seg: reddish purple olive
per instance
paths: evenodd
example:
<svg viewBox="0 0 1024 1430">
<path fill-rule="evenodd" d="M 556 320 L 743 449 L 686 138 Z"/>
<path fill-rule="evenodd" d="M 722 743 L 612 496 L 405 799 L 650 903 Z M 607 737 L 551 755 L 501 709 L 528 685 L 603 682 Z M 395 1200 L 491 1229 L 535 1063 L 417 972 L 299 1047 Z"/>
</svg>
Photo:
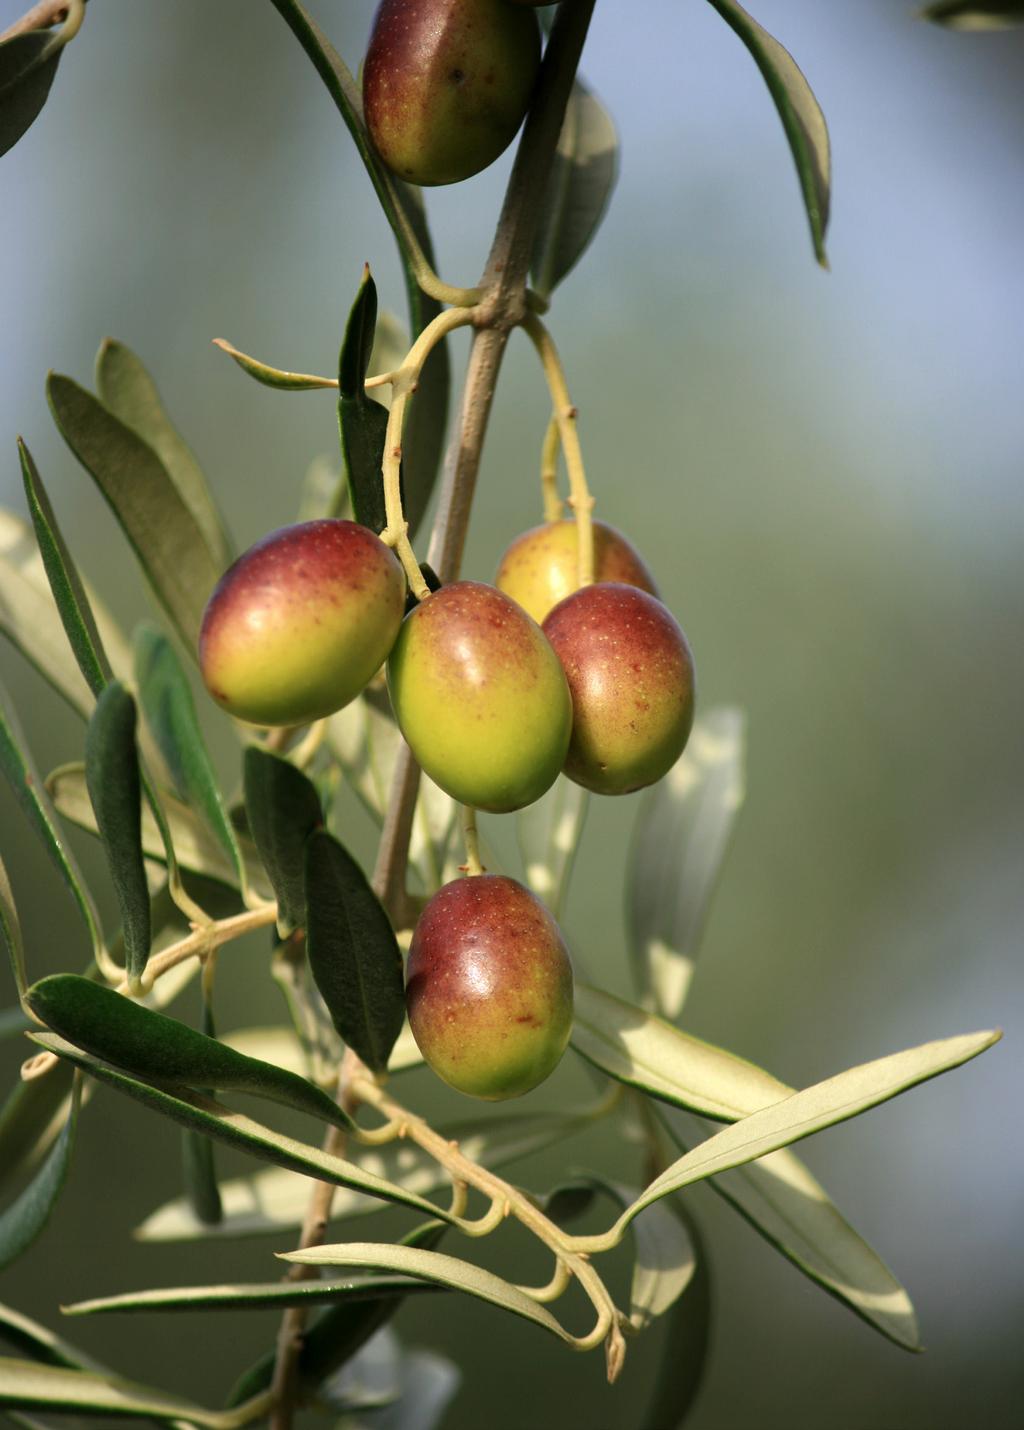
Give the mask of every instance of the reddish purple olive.
<svg viewBox="0 0 1024 1430">
<path fill-rule="evenodd" d="M 542 623 L 554 606 L 578 588 L 578 528 L 574 517 L 544 524 L 524 532 L 511 543 L 501 560 L 495 584 L 516 601 L 537 621 Z M 637 551 L 621 533 L 603 522 L 593 521 L 594 581 L 599 582 L 619 582 L 635 586 L 657 597 L 658 592 L 654 579 Z"/>
<path fill-rule="evenodd" d="M 368 528 L 346 520 L 317 520 L 277 530 L 255 544 L 228 569 L 213 592 L 204 614 L 199 641 L 200 668 L 209 693 L 229 713 L 251 723 L 270 726 L 302 724 L 340 710 L 363 689 L 385 661 L 401 626 L 405 596 L 405 577 L 396 555 Z"/>
<path fill-rule="evenodd" d="M 388 663 L 388 682 L 394 711 L 402 733 L 422 768 L 443 790 L 462 803 L 491 812 L 511 812 L 537 800 L 553 783 L 565 759 L 572 721 L 572 707 L 561 663 L 539 627 L 516 603 L 490 585 L 462 580 L 430 594 L 406 617 Z"/>
<path fill-rule="evenodd" d="M 642 590 L 620 583 L 599 583 L 580 589 L 553 609 L 542 626 L 564 667 L 573 699 L 573 728 L 564 773 L 583 786 L 601 794 L 625 794 L 656 782 L 666 774 L 684 750 L 694 718 L 695 676 L 692 656 L 684 633 L 664 604 Z"/>
<path fill-rule="evenodd" d="M 408 960 L 406 998 L 411 1030 L 428 1065 L 452 1088 L 483 1099 L 498 1100 L 522 1095 L 542 1082 L 558 1064 L 569 1039 L 573 1018 L 573 974 L 569 954 L 556 922 L 541 902 L 519 882 L 505 876 L 478 875 L 448 883 L 429 901 L 416 924 Z"/>
<path fill-rule="evenodd" d="M 424 186 L 460 182 L 490 165 L 508 146 L 522 122 L 530 102 L 540 63 L 540 36 L 537 18 L 526 9 L 503 0 L 383 0 L 376 13 L 363 71 L 364 114 L 373 143 L 387 167 L 406 181 Z"/>
</svg>

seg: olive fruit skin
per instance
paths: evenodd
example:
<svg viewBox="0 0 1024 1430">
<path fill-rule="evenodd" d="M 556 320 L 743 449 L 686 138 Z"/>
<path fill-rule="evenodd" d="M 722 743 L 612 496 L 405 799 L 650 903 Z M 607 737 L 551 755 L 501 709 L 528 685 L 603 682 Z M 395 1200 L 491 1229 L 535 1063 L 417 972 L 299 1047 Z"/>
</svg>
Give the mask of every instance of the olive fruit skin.
<svg viewBox="0 0 1024 1430">
<path fill-rule="evenodd" d="M 281 528 L 256 543 L 223 574 L 206 607 L 199 637 L 199 660 L 204 682 L 218 705 L 239 718 L 258 725 L 298 725 L 335 712 L 354 698 L 382 666 L 400 629 L 405 599 L 405 576 L 396 555 L 368 528 L 350 521 L 323 519 Z"/>
<path fill-rule="evenodd" d="M 489 812 L 509 812 L 533 802 L 553 784 L 566 757 L 572 722 L 572 707 L 563 667 L 538 625 L 514 602 L 491 585 L 461 580 L 432 593 L 406 617 L 388 663 L 388 682 L 394 711 L 403 735 L 424 771 L 448 794 L 463 803 Z"/>
<path fill-rule="evenodd" d="M 504 0 L 382 0 L 375 17 L 363 72 L 363 97 L 366 122 L 375 147 L 388 168 L 407 181 L 421 185 L 441 185 L 462 181 L 490 165 L 511 142 L 529 106 L 540 63 L 540 32 L 536 16 Z"/>
<path fill-rule="evenodd" d="M 542 623 L 554 606 L 578 588 L 578 527 L 574 517 L 547 523 L 524 532 L 511 543 L 501 560 L 496 577 L 496 585 L 520 604 L 538 623 Z M 594 581 L 599 582 L 617 582 L 635 586 L 656 597 L 660 595 L 653 577 L 637 551 L 621 533 L 605 523 L 596 520 L 592 522 L 594 555 Z"/>
<path fill-rule="evenodd" d="M 622 583 L 599 583 L 582 588 L 554 607 L 542 626 L 564 666 L 573 698 L 574 724 L 564 773 L 593 792 L 612 795 L 625 794 L 654 783 L 667 773 L 684 749 L 694 718 L 695 676 L 692 656 L 684 633 L 664 604 L 645 592 Z"/>
<path fill-rule="evenodd" d="M 429 1067 L 454 1089 L 491 1101 L 519 1096 L 542 1082 L 559 1062 L 569 1039 L 573 1018 L 573 976 L 570 958 L 557 924 L 542 903 L 520 883 L 503 875 L 476 875 L 447 884 L 426 904 L 414 931 L 407 968 L 406 999 L 411 1029 Z"/>
</svg>

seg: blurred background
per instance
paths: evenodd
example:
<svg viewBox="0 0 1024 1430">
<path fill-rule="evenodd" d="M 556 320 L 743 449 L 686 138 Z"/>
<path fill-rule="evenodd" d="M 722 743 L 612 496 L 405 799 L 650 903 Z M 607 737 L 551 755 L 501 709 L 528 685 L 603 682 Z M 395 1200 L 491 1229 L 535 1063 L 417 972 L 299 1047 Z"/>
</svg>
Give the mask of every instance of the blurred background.
<svg viewBox="0 0 1024 1430">
<path fill-rule="evenodd" d="M 693 1430 L 925 1430 L 1020 1423 L 1024 1162 L 1015 1095 L 1021 1080 L 1021 853 L 1024 373 L 1024 32 L 958 36 L 915 21 L 911 0 L 758 0 L 757 18 L 796 54 L 831 124 L 835 171 L 829 274 L 816 268 L 783 131 L 751 57 L 708 5 L 599 0 L 583 69 L 620 126 L 623 174 L 593 250 L 559 291 L 550 320 L 568 369 L 599 515 L 629 531 L 695 648 L 703 705 L 738 702 L 749 715 L 748 798 L 713 910 L 684 1025 L 800 1084 L 933 1037 L 1000 1024 L 1008 1036 L 981 1060 L 802 1146 L 810 1166 L 914 1295 L 927 1355 L 897 1351 L 811 1286 L 706 1191 L 692 1195 L 714 1272 L 714 1342 Z M 277 366 L 330 373 L 364 259 L 372 262 L 384 307 L 404 308 L 392 241 L 346 132 L 277 13 L 253 0 L 93 1 L 40 121 L 0 165 L 0 501 L 23 513 L 14 435 L 27 438 L 82 567 L 127 624 L 147 598 L 112 517 L 51 426 L 42 387 L 51 366 L 88 384 L 101 338 L 114 334 L 141 354 L 214 484 L 241 547 L 294 517 L 300 482 L 317 456 L 338 460 L 334 404 L 328 394 L 278 394 L 254 385 L 209 343 L 220 335 Z M 0 1298 L 57 1327 L 59 1302 L 138 1286 L 275 1276 L 270 1243 L 180 1248 L 131 1244 L 128 1231 L 178 1188 L 178 1137 L 109 1093 L 89 1106 L 66 1199 L 42 1240 L 0 1280 Z M 453 1300 L 409 1305 L 395 1323 L 407 1340 L 455 1355 L 465 1374 L 445 1424 L 457 1430 L 635 1430 L 665 1345 L 661 1326 L 633 1346 L 622 1381 L 609 1393 L 599 1356 L 573 1358 L 522 1323 Z M 134 1376 L 214 1404 L 274 1336 L 273 1316 L 82 1321 L 71 1338 Z M 526 342 L 513 340 L 488 444 L 464 574 L 488 579 L 510 537 L 540 519 L 536 471 L 547 400 Z M 608 988 L 628 995 L 619 879 L 636 801 L 594 802 L 565 922 L 572 942 Z M 1 788 L 2 847 L 26 928 L 32 974 L 81 965 L 86 945 L 75 912 Z M 428 195 L 443 278 L 472 284 L 482 266 L 508 160 L 464 186 Z M 79 723 L 11 648 L 0 659 L 42 769 L 81 755 Z M 224 1027 L 279 1017 L 260 947 L 222 958 Z M 635 1176 L 608 1141 L 590 1134 L 515 1171 L 537 1189 L 578 1165 Z M 373 18 L 370 0 L 310 6 L 354 68 Z M 586 1095 L 589 1081 L 574 1060 L 529 1105 Z M 73 839 L 112 925 L 115 905 L 95 846 Z M 454 1108 L 418 1073 L 409 1091 L 421 1106 Z M 215 717 L 208 725 L 230 786 L 232 741 Z M 521 1269 L 529 1250 L 512 1239 L 488 1264 Z M 353 813 L 352 843 L 369 852 L 370 828 Z M 21 13 L 22 0 L 0 0 L 0 30 Z M 10 1081 L 23 1051 L 7 1042 L 0 1051 Z"/>
</svg>

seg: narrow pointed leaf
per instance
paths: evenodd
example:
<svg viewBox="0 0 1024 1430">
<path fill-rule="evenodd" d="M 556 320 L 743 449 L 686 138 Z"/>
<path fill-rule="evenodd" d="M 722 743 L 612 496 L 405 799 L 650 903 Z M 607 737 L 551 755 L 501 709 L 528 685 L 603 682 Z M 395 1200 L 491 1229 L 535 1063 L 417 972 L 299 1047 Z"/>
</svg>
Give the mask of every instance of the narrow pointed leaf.
<svg viewBox="0 0 1024 1430">
<path fill-rule="evenodd" d="M 162 790 L 160 802 L 168 824 L 175 852 L 182 867 L 236 888 L 239 884 L 238 872 L 220 845 L 195 813 Z M 48 776 L 46 786 L 59 812 L 79 826 L 93 833 L 97 832 L 95 816 L 88 798 L 83 766 L 77 763 L 59 767 Z M 251 841 L 236 835 L 244 864 L 248 886 L 263 897 L 271 896 L 272 890 L 263 870 L 257 851 Z M 151 810 L 147 808 L 142 813 L 142 844 L 147 858 L 163 862 L 166 858 L 165 845 Z"/>
<path fill-rule="evenodd" d="M 155 1210 L 133 1234 L 141 1241 L 170 1241 L 285 1233 L 301 1225 L 308 1200 L 308 1190 L 302 1181 L 287 1173 L 272 1168 L 250 1177 L 227 1180 L 220 1185 L 225 1220 L 212 1229 L 199 1223 L 186 1202 L 180 1197 Z M 465 1155 L 482 1166 L 494 1169 L 564 1141 L 589 1123 L 585 1115 L 541 1113 L 511 1115 L 498 1121 L 490 1117 L 443 1125 L 437 1130 L 448 1140 L 457 1141 Z M 400 1141 L 378 1148 L 353 1146 L 352 1161 L 363 1171 L 424 1197 L 446 1186 L 449 1178 L 436 1162 L 416 1146 Z M 378 1202 L 354 1189 L 337 1191 L 332 1210 L 332 1222 L 379 1211 Z"/>
<path fill-rule="evenodd" d="M 152 1312 L 210 1310 L 257 1310 L 321 1304 L 341 1299 L 355 1301 L 400 1296 L 423 1289 L 437 1290 L 405 1276 L 350 1277 L 334 1281 L 322 1280 L 291 1282 L 246 1283 L 190 1286 L 138 1291 L 77 1302 L 62 1308 L 65 1314 L 74 1316 L 118 1312 Z"/>
<path fill-rule="evenodd" d="M 33 1179 L 13 1203 L 0 1214 L 0 1270 L 18 1258 L 36 1239 L 45 1227 L 66 1180 L 73 1148 L 79 1107 L 81 1078 L 77 1078 L 66 1123 L 45 1161 Z"/>
<path fill-rule="evenodd" d="M 377 309 L 376 287 L 367 265 L 348 319 L 339 357 L 339 432 L 347 482 L 355 519 L 379 534 L 388 523 L 381 476 L 388 416 L 387 409 L 366 394 L 364 385 L 373 348 Z"/>
<path fill-rule="evenodd" d="M 192 1403 L 119 1377 L 7 1358 L 0 1358 L 0 1404 L 45 1410 L 185 1421 L 208 1430 L 235 1430 L 230 1416 L 197 1407 Z"/>
<path fill-rule="evenodd" d="M 0 1110 L 0 1193 L 6 1200 L 21 1181 L 35 1174 L 68 1123 L 74 1070 L 66 1064 L 59 1064 L 45 1076 L 16 1082 Z"/>
<path fill-rule="evenodd" d="M 211 1099 L 179 1088 L 172 1092 L 122 1073 L 80 1050 L 62 1038 L 49 1033 L 33 1034 L 33 1041 L 87 1072 L 90 1076 L 176 1122 L 250 1154 L 307 1177 L 358 1190 L 366 1195 L 408 1206 L 432 1216 L 447 1220 L 447 1213 L 421 1197 L 354 1164 L 279 1133 Z"/>
<path fill-rule="evenodd" d="M 192 1129 L 184 1128 L 181 1132 L 183 1181 L 187 1199 L 197 1218 L 205 1224 L 217 1224 L 222 1220 L 223 1212 L 216 1170 L 214 1145 L 210 1139 Z M 212 1008 L 208 998 L 208 988 L 203 984 L 203 1001 L 202 1033 L 211 1039 L 216 1037 Z M 204 1095 L 212 1096 L 214 1090 L 203 1086 L 200 1090 Z"/>
<path fill-rule="evenodd" d="M 753 1064 L 721 1048 L 691 1036 L 639 1008 L 602 991 L 576 981 L 573 1047 L 585 1058 L 613 1078 L 646 1092 L 657 1098 L 717 1120 L 732 1121 L 790 1096 L 794 1090 Z"/>
<path fill-rule="evenodd" d="M 244 1055 L 170 1017 L 150 1009 L 110 989 L 73 974 L 58 974 L 45 978 L 28 989 L 27 1002 L 34 1014 L 48 1027 L 73 1044 L 140 1077 L 193 1088 L 209 1087 L 262 1097 L 342 1127 L 351 1127 L 351 1119 L 320 1089 L 292 1072 Z"/>
<path fill-rule="evenodd" d="M 564 776 L 559 776 L 552 787 L 539 799 L 518 813 L 516 823 L 518 840 L 527 882 L 534 893 L 544 900 L 556 918 L 561 911 L 589 806 L 589 795 L 587 791 Z"/>
<path fill-rule="evenodd" d="M 928 5 L 920 12 L 922 18 L 952 29 L 970 31 L 1006 29 L 1024 23 L 1024 0 L 974 0 L 941 0 L 941 2 Z"/>
<path fill-rule="evenodd" d="M 373 350 L 378 307 L 377 289 L 368 265 L 366 264 L 357 294 L 349 314 L 340 351 L 338 386 L 342 397 L 358 401 L 365 398 L 364 386 Z"/>
<path fill-rule="evenodd" d="M 86 780 L 118 902 L 129 979 L 140 980 L 148 959 L 151 941 L 150 899 L 141 840 L 141 782 L 135 738 L 136 714 L 134 699 L 116 680 L 103 689 L 89 724 L 86 745 Z"/>
<path fill-rule="evenodd" d="M 669 1311 L 660 1366 L 653 1380 L 653 1392 L 639 1423 L 639 1430 L 662 1430 L 683 1426 L 702 1384 L 708 1361 L 712 1312 L 711 1278 L 707 1255 L 695 1222 L 683 1211 L 696 1262 L 695 1272 L 686 1292 Z"/>
<path fill-rule="evenodd" d="M 107 409 L 97 398 L 66 376 L 51 374 L 47 383 L 47 395 L 56 424 L 75 456 L 91 475 L 119 521 L 157 597 L 180 634 L 187 649 L 194 653 L 204 606 L 223 569 L 208 551 L 200 526 L 153 448 Z"/>
<path fill-rule="evenodd" d="M 46 1364 L 77 1369 L 106 1370 L 100 1364 L 38 1322 L 9 1306 L 0 1304 L 0 1340 L 31 1360 Z"/>
<path fill-rule="evenodd" d="M 245 802 L 250 830 L 277 897 L 279 909 L 278 928 L 283 937 L 306 922 L 304 873 L 306 840 L 312 831 L 323 824 L 323 815 L 319 797 L 311 781 L 290 761 L 255 746 L 248 746 L 245 752 L 244 767 Z"/>
<path fill-rule="evenodd" d="M 213 339 L 214 344 L 234 360 L 245 373 L 263 385 L 282 391 L 300 391 L 332 389 L 337 387 L 337 379 L 278 369 L 242 352 L 225 339 Z"/>
<path fill-rule="evenodd" d="M 688 1226 L 672 1207 L 656 1203 L 631 1225 L 635 1254 L 630 1296 L 630 1321 L 636 1330 L 644 1330 L 654 1318 L 667 1312 L 688 1288 L 696 1272 L 697 1262 L 696 1250 Z M 594 1180 L 623 1210 L 636 1200 L 639 1192 L 622 1184 Z"/>
<path fill-rule="evenodd" d="M 171 421 L 152 378 L 139 358 L 124 344 L 108 337 L 101 346 L 96 361 L 97 392 L 101 400 L 109 410 L 153 449 L 195 520 L 212 559 L 218 567 L 224 568 L 232 559 L 231 545 L 205 476 L 196 458 Z"/>
<path fill-rule="evenodd" d="M 855 1067 L 751 1114 L 692 1149 L 652 1182 L 623 1215 L 618 1224 L 622 1229 L 649 1205 L 683 1187 L 754 1160 L 861 1113 L 979 1055 L 1001 1038 L 1000 1031 L 987 1031 L 956 1036 L 923 1045 Z"/>
<path fill-rule="evenodd" d="M 0 686 L 0 765 L 29 823 L 70 892 L 86 924 L 94 952 L 103 948 L 99 917 L 73 856 L 57 824 L 53 808 L 45 790 L 44 784 L 28 753 L 27 746 L 5 693 Z"/>
<path fill-rule="evenodd" d="M 45 31 L 35 30 L 14 36 L 0 44 L 0 156 L 6 153 L 23 135 L 38 116 L 46 101 L 55 75 L 62 48 L 54 48 L 51 35 Z"/>
<path fill-rule="evenodd" d="M 794 1152 L 785 1148 L 711 1179 L 708 1185 L 728 1202 L 762 1236 L 800 1270 L 893 1342 L 909 1350 L 921 1350 L 915 1313 L 908 1293 L 880 1258 L 843 1217 L 826 1192 Z M 691 1143 L 681 1114 L 665 1109 L 659 1114 L 674 1143 L 685 1153 Z"/>
<path fill-rule="evenodd" d="M 112 677 L 112 671 L 80 576 L 60 531 L 51 505 L 35 464 L 25 444 L 19 440 L 18 446 L 26 495 L 41 557 L 61 620 L 79 667 L 94 696 L 98 696 Z"/>
<path fill-rule="evenodd" d="M 227 813 L 199 725 L 191 692 L 185 673 L 168 638 L 155 627 L 143 623 L 135 633 L 135 659 L 140 703 L 149 729 L 160 751 L 177 793 L 184 803 L 201 814 L 237 871 L 239 880 L 244 880 L 244 868 L 235 832 Z"/>
<path fill-rule="evenodd" d="M 0 629 L 76 712 L 87 718 L 93 708 L 93 696 L 79 668 L 60 617 L 32 528 L 10 513 L 0 509 Z M 87 607 L 92 610 L 101 640 L 115 674 L 124 676 L 130 669 L 130 653 L 121 633 L 96 596 L 83 582 Z"/>
<path fill-rule="evenodd" d="M 374 1072 L 383 1072 L 403 1024 L 405 1013 L 402 958 L 394 932 L 380 903 L 358 865 L 330 833 L 316 830 L 307 841 L 305 870 L 307 950 L 311 971 L 340 1036 Z"/>
<path fill-rule="evenodd" d="M 683 755 L 665 778 L 645 794 L 638 810 L 626 884 L 626 906 L 631 955 L 644 1006 L 671 1020 L 677 1019 L 688 993 L 708 909 L 734 820 L 743 802 L 743 716 L 738 710 L 726 707 L 713 710 L 697 722 Z"/>
<path fill-rule="evenodd" d="M 19 997 L 26 989 L 27 979 L 23 943 L 19 921 L 12 891 L 4 862 L 0 857 L 0 942 L 3 943 Z"/>
<path fill-rule="evenodd" d="M 399 1272 L 464 1292 L 535 1323 L 564 1341 L 571 1342 L 571 1338 L 552 1314 L 515 1286 L 492 1273 L 463 1260 L 441 1253 L 413 1247 L 371 1243 L 346 1243 L 312 1248 L 282 1255 L 281 1259 L 305 1265 L 362 1267 Z"/>
<path fill-rule="evenodd" d="M 815 254 L 820 264 L 826 267 L 825 238 L 830 206 L 831 164 L 829 138 L 824 116 L 810 86 L 789 52 L 765 30 L 734 0 L 709 0 L 712 5 L 748 48 L 764 79 L 780 116 L 795 163 L 810 227 Z"/>
<path fill-rule="evenodd" d="M 534 288 L 547 297 L 576 264 L 592 240 L 606 212 L 618 174 L 618 139 L 613 121 L 601 103 L 579 79 L 570 94 L 549 179 L 541 205 L 541 215 L 531 263 Z"/>
</svg>

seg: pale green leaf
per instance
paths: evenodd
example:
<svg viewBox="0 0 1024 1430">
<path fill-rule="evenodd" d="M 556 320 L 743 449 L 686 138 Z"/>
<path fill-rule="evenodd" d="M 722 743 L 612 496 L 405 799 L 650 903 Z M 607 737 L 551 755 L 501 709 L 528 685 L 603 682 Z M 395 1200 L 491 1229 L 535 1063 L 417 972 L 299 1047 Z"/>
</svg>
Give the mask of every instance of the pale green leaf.
<svg viewBox="0 0 1024 1430">
<path fill-rule="evenodd" d="M 217 338 L 213 340 L 214 344 L 234 360 L 245 373 L 263 385 L 282 391 L 304 391 L 322 389 L 336 389 L 338 385 L 337 379 L 275 368 L 239 350 L 226 340 Z"/>
<path fill-rule="evenodd" d="M 242 1283 L 192 1286 L 145 1290 L 76 1302 L 62 1308 L 66 1315 L 82 1315 L 127 1311 L 138 1312 L 180 1310 L 256 1310 L 320 1304 L 343 1300 L 355 1301 L 405 1295 L 426 1289 L 422 1282 L 403 1276 L 362 1276 L 333 1281 L 318 1279 L 302 1282 Z"/>
<path fill-rule="evenodd" d="M 548 791 L 539 799 L 519 812 L 516 819 L 518 841 L 527 884 L 547 905 L 555 917 L 559 916 L 567 891 L 589 804 L 589 792 L 560 774 Z"/>
<path fill-rule="evenodd" d="M 45 1410 L 148 1418 L 184 1420 L 208 1430 L 233 1430 L 235 1422 L 230 1415 L 206 1410 L 189 1402 L 118 1377 L 8 1358 L 0 1358 L 0 1404 Z"/>
<path fill-rule="evenodd" d="M 27 979 L 23 941 L 12 889 L 2 857 L 0 857 L 0 936 L 6 951 L 19 997 L 25 990 Z"/>
<path fill-rule="evenodd" d="M 922 18 L 955 30 L 970 31 L 986 31 L 1007 29 L 1024 23 L 1024 0 L 972 0 L 942 0 L 927 6 L 920 12 Z"/>
<path fill-rule="evenodd" d="M 644 795 L 638 810 L 626 881 L 626 908 L 632 958 L 644 1006 L 673 1021 L 679 1016 L 689 989 L 708 908 L 734 821 L 744 797 L 744 721 L 740 710 L 720 706 L 697 721 L 684 752 L 667 776 Z"/>
</svg>

